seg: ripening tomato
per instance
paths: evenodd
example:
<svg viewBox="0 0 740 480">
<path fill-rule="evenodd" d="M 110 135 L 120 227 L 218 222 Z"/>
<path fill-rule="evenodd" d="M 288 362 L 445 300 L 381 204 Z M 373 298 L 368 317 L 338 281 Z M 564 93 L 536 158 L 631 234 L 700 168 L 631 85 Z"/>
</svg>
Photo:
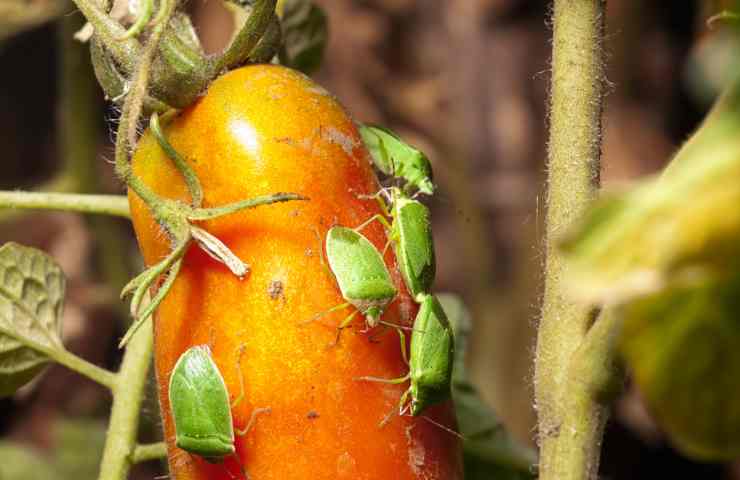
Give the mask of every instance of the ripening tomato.
<svg viewBox="0 0 740 480">
<path fill-rule="evenodd" d="M 353 310 L 338 311 L 312 322 L 308 320 L 344 301 L 321 253 L 326 231 L 333 225 L 357 226 L 380 210 L 375 200 L 360 198 L 380 189 L 355 125 L 334 97 L 306 77 L 281 66 L 257 65 L 235 70 L 216 80 L 202 99 L 184 111 L 165 129 L 169 140 L 197 172 L 205 192 L 204 206 L 216 206 L 251 197 L 279 192 L 293 192 L 310 197 L 310 201 L 290 202 L 261 207 L 202 223 L 202 227 L 219 238 L 252 267 L 249 275 L 241 281 L 199 249 L 191 245 L 178 280 L 155 316 L 155 352 L 157 376 L 172 476 L 177 479 L 229 478 L 239 472 L 234 460 L 213 466 L 176 448 L 167 392 L 169 375 L 180 354 L 193 345 L 209 343 L 232 398 L 240 392 L 237 365 L 240 349 L 244 349 L 241 365 L 247 398 L 233 410 L 235 426 L 243 429 L 253 408 L 270 407 L 272 413 L 259 416 L 252 431 L 236 441 L 239 460 L 255 480 L 385 479 L 462 479 L 458 439 L 425 419 L 395 416 L 383 427 L 379 422 L 396 407 L 406 386 L 357 381 L 357 376 L 400 377 L 408 371 L 401 357 L 397 332 L 382 326 L 366 333 L 360 314 L 335 347 L 331 345 L 339 322 Z M 134 171 L 160 195 L 188 201 L 187 190 L 179 174 L 150 135 L 143 136 L 133 160 Z M 129 193 L 134 224 L 145 262 L 152 264 L 167 254 L 170 244 L 139 198 Z M 384 315 L 384 320 L 410 326 L 417 308 L 402 283 L 390 248 L 385 258 L 400 294 Z M 454 415 L 450 403 L 429 410 L 431 419 L 454 428 Z M 388 239 L 377 221 L 362 232 L 382 251 Z"/>
</svg>

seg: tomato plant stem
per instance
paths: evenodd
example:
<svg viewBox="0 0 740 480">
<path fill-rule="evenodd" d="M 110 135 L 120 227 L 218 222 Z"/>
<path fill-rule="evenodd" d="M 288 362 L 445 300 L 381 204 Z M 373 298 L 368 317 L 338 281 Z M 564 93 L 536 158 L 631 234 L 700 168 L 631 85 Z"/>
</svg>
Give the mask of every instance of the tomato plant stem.
<svg viewBox="0 0 740 480">
<path fill-rule="evenodd" d="M 229 46 L 220 56 L 216 57 L 212 64 L 213 71 L 219 73 L 229 67 L 233 67 L 246 61 L 253 48 L 256 46 L 270 23 L 276 7 L 276 0 L 257 0 L 254 5 L 251 13 L 242 28 Z"/>
<path fill-rule="evenodd" d="M 136 464 L 137 463 L 164 458 L 167 454 L 165 442 L 158 442 L 150 444 L 140 444 L 136 446 L 131 458 L 132 463 Z"/>
<path fill-rule="evenodd" d="M 64 349 L 55 349 L 46 352 L 48 356 L 58 363 L 112 390 L 115 387 L 116 375 L 108 370 L 101 368 Z"/>
<path fill-rule="evenodd" d="M 607 409 L 589 394 L 573 390 L 569 371 L 572 360 L 586 337 L 594 319 L 594 313 L 589 307 L 570 301 L 563 290 L 562 281 L 567 272 L 557 248 L 557 238 L 584 210 L 596 194 L 599 182 L 599 164 L 601 149 L 601 120 L 604 85 L 603 56 L 603 40 L 605 9 L 605 0 L 555 0 L 553 12 L 553 42 L 548 170 L 546 270 L 545 290 L 538 336 L 535 371 L 535 392 L 538 415 L 540 452 L 540 478 L 544 480 L 557 479 L 587 480 L 596 478 L 598 472 L 599 448 Z"/>
<path fill-rule="evenodd" d="M 0 191 L 0 208 L 54 210 L 107 215 L 129 218 L 130 214 L 127 197 L 119 195 L 104 195 L 37 192 L 11 191 Z"/>
<path fill-rule="evenodd" d="M 96 0 L 73 0 L 75 4 L 84 15 L 87 20 L 94 26 L 96 35 L 98 35 L 115 59 L 123 66 L 126 71 L 132 71 L 133 67 L 132 63 L 133 59 L 139 58 L 141 54 L 141 47 L 137 40 L 130 38 L 124 39 L 125 29 L 116 20 L 112 18 L 100 7 L 100 3 Z"/>
<path fill-rule="evenodd" d="M 107 435 L 98 480 L 124 480 L 135 457 L 137 433 L 142 400 L 153 349 L 153 335 L 150 320 L 134 335 L 125 352 L 120 370 L 116 375 L 113 402 Z"/>
<path fill-rule="evenodd" d="M 144 100 L 147 93 L 151 65 L 162 35 L 174 11 L 175 0 L 164 0 L 166 3 L 163 21 L 155 26 L 137 66 L 135 74 L 123 105 L 117 133 L 117 140 L 115 150 L 115 168 L 118 175 L 152 210 L 157 219 L 166 223 L 162 210 L 163 200 L 133 174 L 129 161 L 129 152 L 136 144 L 137 128 Z"/>
</svg>

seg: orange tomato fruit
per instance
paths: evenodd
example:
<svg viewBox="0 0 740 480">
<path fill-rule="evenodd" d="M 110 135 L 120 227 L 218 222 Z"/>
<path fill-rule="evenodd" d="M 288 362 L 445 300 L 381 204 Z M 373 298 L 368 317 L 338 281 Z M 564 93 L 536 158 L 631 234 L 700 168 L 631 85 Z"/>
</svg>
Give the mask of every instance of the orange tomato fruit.
<svg viewBox="0 0 740 480">
<path fill-rule="evenodd" d="M 335 280 L 322 258 L 324 234 L 332 225 L 357 226 L 380 210 L 375 200 L 359 198 L 380 189 L 366 150 L 350 117 L 330 94 L 300 73 L 275 65 L 256 65 L 235 70 L 217 79 L 198 103 L 183 111 L 165 130 L 170 142 L 194 168 L 204 187 L 204 206 L 216 206 L 247 198 L 279 192 L 295 192 L 311 199 L 265 206 L 202 223 L 202 227 L 218 237 L 252 268 L 242 281 L 194 245 L 188 251 L 180 275 L 155 316 L 155 361 L 171 474 L 176 480 L 240 477 L 237 462 L 230 458 L 222 465 L 212 465 L 175 447 L 167 390 L 170 373 L 180 354 L 192 345 L 209 344 L 233 399 L 239 394 L 238 359 L 243 348 L 241 366 L 246 398 L 232 410 L 236 427 L 243 428 L 254 408 L 271 407 L 271 413 L 259 416 L 254 427 L 236 442 L 238 460 L 255 480 L 385 479 L 462 479 L 459 439 L 423 418 L 393 417 L 384 427 L 379 424 L 394 409 L 407 386 L 357 381 L 359 376 L 400 377 L 407 372 L 395 330 L 382 327 L 363 333 L 364 320 L 359 314 L 351 329 L 345 330 L 338 345 L 331 346 L 339 322 L 353 310 L 339 311 L 310 322 L 316 315 L 344 302 Z M 150 135 L 144 135 L 132 160 L 135 174 L 162 196 L 188 201 L 189 195 L 180 175 Z M 169 242 L 137 195 L 128 193 L 137 237 L 147 265 L 155 263 L 169 252 Z M 390 248 L 385 258 L 400 294 L 382 318 L 393 323 L 411 325 L 417 308 L 403 285 Z M 450 403 L 429 409 L 428 417 L 454 429 L 454 414 Z M 388 239 L 377 221 L 362 232 L 382 251 Z"/>
</svg>

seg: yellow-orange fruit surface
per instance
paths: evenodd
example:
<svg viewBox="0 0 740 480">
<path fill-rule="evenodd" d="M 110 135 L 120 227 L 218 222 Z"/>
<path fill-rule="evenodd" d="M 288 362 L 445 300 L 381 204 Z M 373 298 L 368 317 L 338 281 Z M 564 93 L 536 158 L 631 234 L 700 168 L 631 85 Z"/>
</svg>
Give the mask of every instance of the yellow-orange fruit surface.
<svg viewBox="0 0 740 480">
<path fill-rule="evenodd" d="M 461 480 L 459 439 L 424 419 L 394 416 L 384 427 L 379 424 L 395 408 L 407 384 L 395 385 L 357 381 L 357 376 L 400 377 L 409 370 L 402 360 L 396 331 L 382 327 L 363 333 L 364 322 L 359 314 L 351 329 L 345 330 L 338 345 L 332 346 L 338 323 L 353 310 L 348 308 L 309 322 L 316 315 L 345 301 L 322 257 L 324 237 L 331 225 L 357 226 L 379 211 L 377 201 L 360 198 L 380 189 L 353 121 L 333 97 L 305 76 L 282 67 L 261 65 L 241 68 L 219 78 L 196 104 L 183 112 L 165 130 L 170 141 L 197 172 L 205 192 L 204 206 L 214 206 L 276 192 L 295 192 L 311 199 L 260 207 L 200 224 L 252 267 L 248 276 L 241 281 L 194 245 L 188 250 L 182 271 L 155 317 L 155 353 L 157 378 L 172 477 L 179 480 L 242 477 L 234 459 L 215 466 L 176 448 L 167 392 L 170 373 L 180 354 L 192 345 L 209 344 L 233 399 L 239 392 L 237 365 L 240 347 L 246 399 L 233 409 L 234 425 L 243 429 L 253 408 L 269 407 L 272 413 L 261 415 L 248 435 L 235 441 L 239 460 L 253 480 L 390 479 Z M 180 175 L 149 134 L 143 137 L 133 159 L 134 172 L 162 196 L 190 200 Z M 151 265 L 165 256 L 170 247 L 167 238 L 152 220 L 145 205 L 130 192 L 134 226 L 146 263 Z M 403 286 L 390 248 L 385 258 L 400 293 L 383 317 L 387 321 L 410 326 L 417 308 Z M 451 404 L 431 408 L 428 417 L 454 428 Z M 362 232 L 382 251 L 387 241 L 383 228 L 376 222 Z"/>
</svg>

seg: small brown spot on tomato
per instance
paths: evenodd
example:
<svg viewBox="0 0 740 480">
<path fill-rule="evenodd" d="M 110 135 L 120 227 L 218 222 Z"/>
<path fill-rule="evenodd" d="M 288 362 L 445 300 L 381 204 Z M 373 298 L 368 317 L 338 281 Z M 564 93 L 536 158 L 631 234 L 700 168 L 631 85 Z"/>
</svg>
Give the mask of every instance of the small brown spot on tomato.
<svg viewBox="0 0 740 480">
<path fill-rule="evenodd" d="M 268 287 L 268 293 L 271 299 L 276 300 L 284 297 L 284 286 L 281 280 L 272 280 Z"/>
</svg>

